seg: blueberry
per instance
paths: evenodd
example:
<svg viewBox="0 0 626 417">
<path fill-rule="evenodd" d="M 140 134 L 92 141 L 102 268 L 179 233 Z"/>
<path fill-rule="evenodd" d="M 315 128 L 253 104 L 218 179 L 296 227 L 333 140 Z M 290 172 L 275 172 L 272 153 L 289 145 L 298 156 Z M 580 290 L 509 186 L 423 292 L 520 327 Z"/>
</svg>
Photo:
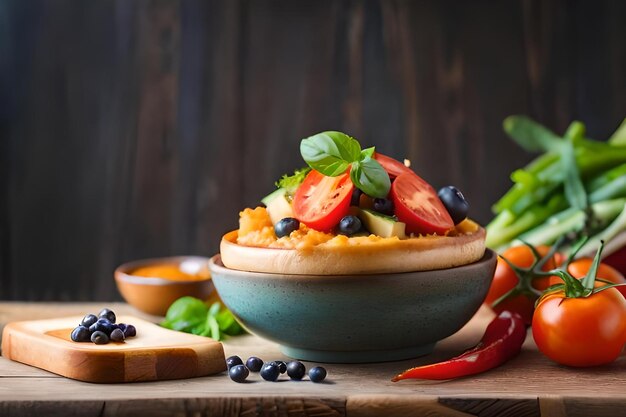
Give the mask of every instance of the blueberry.
<svg viewBox="0 0 626 417">
<path fill-rule="evenodd" d="M 96 344 L 107 344 L 109 341 L 109 336 L 105 333 L 101 331 L 96 331 L 92 333 L 91 337 L 91 341 Z"/>
<path fill-rule="evenodd" d="M 467 217 L 469 209 L 469 204 L 461 192 L 455 186 L 447 186 L 442 188 L 438 191 L 438 195 L 443 204 L 450 215 L 455 225 L 461 222 Z"/>
<path fill-rule="evenodd" d="M 352 215 L 348 215 L 343 217 L 339 223 L 338 229 L 339 233 L 344 235 L 349 236 L 353 235 L 361 230 L 362 224 L 359 218 Z"/>
<path fill-rule="evenodd" d="M 280 220 L 274 227 L 275 233 L 278 238 L 291 235 L 290 234 L 294 231 L 299 229 L 300 224 L 297 219 L 291 217 L 287 217 Z"/>
<path fill-rule="evenodd" d="M 291 379 L 296 380 L 301 380 L 304 376 L 306 372 L 305 366 L 299 361 L 292 361 L 287 364 L 286 369 L 288 375 Z"/>
<path fill-rule="evenodd" d="M 393 216 L 394 214 L 394 206 L 392 200 L 391 200 L 384 198 L 375 198 L 373 206 L 374 210 L 382 214 L 384 214 L 389 216 Z"/>
<path fill-rule="evenodd" d="M 363 193 L 361 190 L 355 187 L 352 194 L 351 199 L 351 206 L 356 206 L 357 208 L 360 204 L 360 197 Z"/>
<path fill-rule="evenodd" d="M 134 325 L 130 324 L 126 324 L 124 329 L 123 330 L 125 338 L 133 337 L 136 336 L 136 329 Z"/>
<path fill-rule="evenodd" d="M 113 330 L 110 335 L 110 340 L 116 342 L 123 342 L 125 338 L 124 333 L 121 329 L 117 328 Z"/>
<path fill-rule="evenodd" d="M 105 318 L 111 323 L 115 323 L 116 321 L 116 317 L 115 313 L 111 310 L 107 308 L 103 308 L 98 315 L 99 318 Z"/>
<path fill-rule="evenodd" d="M 250 371 L 255 372 L 259 372 L 261 369 L 264 363 L 260 358 L 254 356 L 249 358 L 246 362 L 246 366 Z"/>
<path fill-rule="evenodd" d="M 231 379 L 236 382 L 241 383 L 243 383 L 246 379 L 248 377 L 249 373 L 248 369 L 242 364 L 238 365 L 235 365 L 230 368 L 228 372 Z"/>
<path fill-rule="evenodd" d="M 89 331 L 93 333 L 94 332 L 99 331 L 107 334 L 107 337 L 115 328 L 115 327 L 108 319 L 104 318 L 99 318 L 96 322 L 89 327 Z"/>
<path fill-rule="evenodd" d="M 118 323 L 117 325 L 117 329 L 118 328 L 123 332 L 125 332 L 127 325 L 124 323 Z"/>
<path fill-rule="evenodd" d="M 75 342 L 89 342 L 90 340 L 91 334 L 88 328 L 84 326 L 80 325 L 74 329 L 71 333 L 71 339 Z"/>
<path fill-rule="evenodd" d="M 227 368 L 229 369 L 234 366 L 239 365 L 243 365 L 243 363 L 242 359 L 238 356 L 234 355 L 235 356 L 231 356 L 226 359 Z"/>
<path fill-rule="evenodd" d="M 274 364 L 278 366 L 279 367 L 279 371 L 282 375 L 283 374 L 286 372 L 287 368 L 286 363 L 283 361 L 277 360 L 279 361 L 273 361 L 269 363 Z"/>
<path fill-rule="evenodd" d="M 321 382 L 325 379 L 327 375 L 327 371 L 322 367 L 317 366 L 319 367 L 314 367 L 309 370 L 309 377 L 311 381 L 316 383 Z"/>
<path fill-rule="evenodd" d="M 273 363 L 268 363 L 263 365 L 260 372 L 261 377 L 265 380 L 270 381 L 276 381 L 278 378 L 280 372 L 279 367 L 277 364 Z"/>
<path fill-rule="evenodd" d="M 80 324 L 83 326 L 88 328 L 98 320 L 98 318 L 96 315 L 92 314 L 87 314 L 82 320 Z"/>
</svg>

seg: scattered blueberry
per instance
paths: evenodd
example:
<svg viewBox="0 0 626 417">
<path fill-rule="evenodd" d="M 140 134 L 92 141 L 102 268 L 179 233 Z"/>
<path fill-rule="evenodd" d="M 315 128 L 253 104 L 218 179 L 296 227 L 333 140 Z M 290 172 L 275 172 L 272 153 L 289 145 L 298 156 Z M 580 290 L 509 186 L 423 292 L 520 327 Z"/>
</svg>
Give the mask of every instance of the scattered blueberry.
<svg viewBox="0 0 626 417">
<path fill-rule="evenodd" d="M 82 325 L 80 325 L 73 330 L 71 334 L 71 339 L 75 342 L 88 342 L 92 339 L 90 339 L 91 335 L 88 328 Z"/>
<path fill-rule="evenodd" d="M 136 329 L 134 325 L 130 324 L 126 324 L 124 329 L 123 330 L 125 338 L 134 337 L 136 336 Z"/>
<path fill-rule="evenodd" d="M 124 334 L 122 330 L 118 328 L 117 328 L 113 330 L 110 335 L 110 340 L 116 342 L 121 342 L 125 340 L 125 338 Z"/>
<path fill-rule="evenodd" d="M 105 318 L 111 323 L 115 323 L 116 321 L 116 317 L 115 313 L 111 310 L 107 308 L 103 308 L 98 315 L 99 318 Z"/>
<path fill-rule="evenodd" d="M 229 377 L 234 381 L 240 383 L 245 381 L 249 376 L 251 372 L 260 372 L 260 375 L 264 380 L 274 382 L 278 380 L 281 374 L 286 372 L 291 380 L 302 380 L 307 373 L 305 365 L 301 362 L 296 360 L 286 362 L 279 360 L 269 362 L 265 362 L 261 359 L 255 356 L 249 357 L 243 366 L 240 356 L 230 356 L 226 361 L 228 368 Z M 317 383 L 324 381 L 327 376 L 327 372 L 325 368 L 318 366 L 310 369 L 308 373 L 310 381 Z"/>
<path fill-rule="evenodd" d="M 287 375 L 294 380 L 301 380 L 304 376 L 306 372 L 305 366 L 299 361 L 290 361 L 286 366 Z"/>
<path fill-rule="evenodd" d="M 81 324 L 81 325 L 88 328 L 98 320 L 98 318 L 96 315 L 92 314 L 88 314 L 82 319 Z"/>
<path fill-rule="evenodd" d="M 309 370 L 309 377 L 311 381 L 317 383 L 321 382 L 325 379 L 327 375 L 327 371 L 323 367 L 317 366 L 318 367 L 314 367 Z"/>
<path fill-rule="evenodd" d="M 261 369 L 260 374 L 263 379 L 269 381 L 276 381 L 278 377 L 280 372 L 279 365 L 276 364 L 271 362 L 270 363 L 264 364 L 262 368 Z"/>
<path fill-rule="evenodd" d="M 229 369 L 234 366 L 239 365 L 243 365 L 243 363 L 242 359 L 238 356 L 234 355 L 227 358 L 226 361 L 227 368 Z"/>
<path fill-rule="evenodd" d="M 287 217 L 280 220 L 274 227 L 275 233 L 278 238 L 291 235 L 290 234 L 294 231 L 299 229 L 300 223 L 297 219 L 291 217 Z"/>
<path fill-rule="evenodd" d="M 91 341 L 96 344 L 107 344 L 109 341 L 109 336 L 105 333 L 101 331 L 96 331 L 92 333 L 91 337 Z"/>
<path fill-rule="evenodd" d="M 236 382 L 241 383 L 245 381 L 249 374 L 249 370 L 242 364 L 240 365 L 236 365 L 231 367 L 228 372 L 231 379 Z"/>
<path fill-rule="evenodd" d="M 125 332 L 127 325 L 124 323 L 118 323 L 117 326 L 122 332 Z"/>
<path fill-rule="evenodd" d="M 342 218 L 339 223 L 338 232 L 344 235 L 349 236 L 353 235 L 361 230 L 362 223 L 358 217 L 351 215 L 347 215 Z"/>
<path fill-rule="evenodd" d="M 374 200 L 373 207 L 375 211 L 379 212 L 379 213 L 391 216 L 394 214 L 394 206 L 392 200 L 384 198 L 377 198 L 375 199 Z"/>
<path fill-rule="evenodd" d="M 282 375 L 283 374 L 286 372 L 287 368 L 286 362 L 278 360 L 276 361 L 269 362 L 276 365 L 279 367 L 279 371 Z"/>
<path fill-rule="evenodd" d="M 252 356 L 246 361 L 246 366 L 250 371 L 255 372 L 259 372 L 261 369 L 264 363 L 260 358 Z"/>
<path fill-rule="evenodd" d="M 469 209 L 469 204 L 461 192 L 455 186 L 447 186 L 441 188 L 438 192 L 438 196 L 441 201 L 450 215 L 455 225 L 461 222 L 467 217 Z"/>
</svg>

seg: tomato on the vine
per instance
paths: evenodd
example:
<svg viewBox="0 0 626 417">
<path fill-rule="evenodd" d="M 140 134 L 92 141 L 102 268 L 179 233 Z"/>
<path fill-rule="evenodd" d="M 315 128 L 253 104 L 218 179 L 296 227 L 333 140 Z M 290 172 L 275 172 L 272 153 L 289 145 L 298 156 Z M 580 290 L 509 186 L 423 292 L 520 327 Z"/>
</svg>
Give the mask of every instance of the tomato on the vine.
<svg viewBox="0 0 626 417">
<path fill-rule="evenodd" d="M 408 233 L 423 234 L 442 234 L 454 227 L 454 224 L 447 210 L 439 198 L 435 190 L 425 181 L 416 174 L 412 172 L 399 175 L 393 182 L 391 186 L 390 197 L 394 204 L 396 217 L 402 222 L 406 223 L 406 229 Z"/>
<path fill-rule="evenodd" d="M 616 269 L 605 263 L 600 263 L 596 274 L 597 278 L 605 280 L 615 284 L 622 284 L 626 283 L 626 278 Z M 593 263 L 593 259 L 585 257 L 577 259 L 571 262 L 566 270 L 575 278 L 580 279 L 586 275 Z M 562 283 L 561 277 L 556 276 L 552 276 L 549 281 L 550 285 Z M 626 286 L 620 286 L 615 288 L 626 297 Z"/>
<path fill-rule="evenodd" d="M 535 302 L 539 295 L 528 288 L 510 296 L 493 306 L 494 302 L 519 285 L 519 278 L 516 273 L 502 258 L 503 257 L 519 268 L 529 268 L 534 264 L 535 260 L 533 253 L 527 245 L 510 247 L 501 254 L 498 258 L 496 269 L 492 283 L 486 298 L 485 303 L 497 313 L 507 310 L 520 314 L 527 324 L 531 323 Z M 536 291 L 542 291 L 549 287 L 549 277 L 534 277 L 530 274 L 522 278 L 531 281 L 527 284 L 532 286 Z M 542 270 L 547 271 L 558 267 L 556 254 L 543 265 Z M 535 247 L 540 256 L 545 257 L 550 250 L 549 246 L 542 246 Z"/>
<path fill-rule="evenodd" d="M 308 226 L 316 230 L 329 231 L 338 224 L 342 217 L 348 214 L 352 194 L 354 187 L 348 173 L 333 177 L 326 176 L 315 170 L 311 170 L 295 193 L 292 204 L 295 217 Z"/>
<path fill-rule="evenodd" d="M 614 288 L 608 288 L 585 297 L 566 298 L 563 290 L 548 294 L 541 299 L 535 311 L 532 322 L 532 332 L 537 346 L 541 352 L 551 359 L 560 364 L 579 367 L 593 366 L 605 364 L 612 362 L 619 356 L 626 341 L 626 299 Z"/>
</svg>

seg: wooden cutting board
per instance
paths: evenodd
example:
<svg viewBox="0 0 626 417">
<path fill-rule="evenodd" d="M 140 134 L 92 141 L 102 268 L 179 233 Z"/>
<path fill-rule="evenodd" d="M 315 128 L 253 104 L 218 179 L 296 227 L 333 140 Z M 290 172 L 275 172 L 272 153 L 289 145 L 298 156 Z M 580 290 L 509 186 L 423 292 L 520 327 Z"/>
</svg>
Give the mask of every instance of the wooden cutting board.
<svg viewBox="0 0 626 417">
<path fill-rule="evenodd" d="M 71 317 L 56 319 L 14 322 L 6 325 L 2 337 L 2 356 L 70 378 L 88 382 L 109 383 L 178 379 L 210 375 L 221 372 L 226 369 L 223 347 L 221 343 L 209 338 L 169 330 L 144 320 L 128 316 L 122 316 L 116 321 L 135 325 L 138 334 L 122 343 L 110 343 L 103 345 L 97 345 L 93 343 L 79 343 L 71 341 L 70 336 L 72 329 L 81 321 L 82 317 Z"/>
</svg>

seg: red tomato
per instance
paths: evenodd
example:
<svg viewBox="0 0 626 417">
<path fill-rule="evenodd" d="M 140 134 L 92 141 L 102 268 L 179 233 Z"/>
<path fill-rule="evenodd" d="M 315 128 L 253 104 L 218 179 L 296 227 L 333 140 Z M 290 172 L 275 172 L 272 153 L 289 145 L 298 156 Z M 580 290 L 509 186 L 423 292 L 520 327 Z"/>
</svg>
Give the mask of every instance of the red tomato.
<svg viewBox="0 0 626 417">
<path fill-rule="evenodd" d="M 519 279 L 511 267 L 500 257 L 498 257 L 497 265 L 493 280 L 484 303 L 489 306 L 497 313 L 507 310 L 520 314 L 526 323 L 531 324 L 535 301 L 539 297 L 533 293 L 519 294 L 504 300 L 494 307 L 490 306 L 499 298 L 518 285 Z M 501 255 L 520 268 L 529 268 L 534 263 L 534 257 L 532 252 L 527 245 L 510 247 Z M 532 287 L 538 290 L 542 291 L 550 286 L 549 277 L 537 277 L 532 279 Z M 542 270 L 548 271 L 557 267 L 556 257 L 551 259 L 543 266 Z M 538 246 L 536 248 L 541 257 L 546 256 L 550 249 L 548 246 Z"/>
<path fill-rule="evenodd" d="M 614 288 L 609 288 L 585 298 L 565 298 L 562 291 L 547 295 L 539 302 L 532 320 L 532 332 L 537 346 L 541 352 L 554 361 L 560 364 L 579 367 L 593 366 L 611 363 L 619 356 L 626 341 L 626 299 Z"/>
<path fill-rule="evenodd" d="M 395 159 L 380 153 L 376 152 L 374 155 L 374 159 L 380 163 L 387 172 L 392 179 L 404 173 L 408 173 L 415 174 L 411 169 L 407 167 L 401 162 Z"/>
<path fill-rule="evenodd" d="M 596 277 L 618 284 L 626 283 L 626 279 L 619 271 L 607 264 L 601 262 L 598 267 Z M 573 261 L 568 267 L 568 271 L 574 278 L 581 279 L 586 275 L 593 262 L 593 258 L 580 258 Z M 550 277 L 550 285 L 563 283 L 562 279 L 558 276 Z M 619 286 L 615 288 L 626 297 L 626 286 Z"/>
<path fill-rule="evenodd" d="M 405 223 L 407 232 L 418 234 L 431 234 L 433 233 L 442 234 L 455 226 L 447 210 L 443 205 L 434 189 L 425 181 L 416 174 L 411 171 L 411 173 L 405 173 L 400 175 L 392 182 L 390 196 L 394 204 L 395 209 L 395 213 L 399 220 Z"/>
<path fill-rule="evenodd" d="M 351 181 L 348 173 L 333 177 L 328 177 L 312 169 L 296 192 L 293 199 L 293 206 L 294 216 L 309 227 L 321 231 L 329 231 L 338 224 L 342 217 L 348 214 L 352 194 L 354 186 Z"/>
</svg>

